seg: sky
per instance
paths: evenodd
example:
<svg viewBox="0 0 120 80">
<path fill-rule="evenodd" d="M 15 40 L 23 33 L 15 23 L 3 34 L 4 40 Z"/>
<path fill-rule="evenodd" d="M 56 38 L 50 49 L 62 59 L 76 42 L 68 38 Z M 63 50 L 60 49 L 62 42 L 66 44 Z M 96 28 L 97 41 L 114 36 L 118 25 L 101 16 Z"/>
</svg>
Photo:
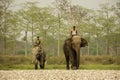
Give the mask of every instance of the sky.
<svg viewBox="0 0 120 80">
<path fill-rule="evenodd" d="M 72 0 L 72 4 L 79 5 L 80 5 L 86 8 L 93 9 L 98 9 L 100 4 L 109 3 L 111 5 L 115 4 L 116 2 L 120 1 L 120 0 Z M 53 5 L 54 0 L 15 0 L 15 2 L 14 2 L 16 6 L 15 7 L 17 8 L 21 6 L 23 2 L 24 3 L 29 1 L 32 2 L 38 2 L 38 5 L 42 7 L 51 6 Z"/>
<path fill-rule="evenodd" d="M 119 0 L 72 0 L 74 4 L 77 4 L 87 8 L 94 9 L 98 9 L 100 4 L 110 3 L 108 4 L 113 5 L 114 4 Z"/>
</svg>

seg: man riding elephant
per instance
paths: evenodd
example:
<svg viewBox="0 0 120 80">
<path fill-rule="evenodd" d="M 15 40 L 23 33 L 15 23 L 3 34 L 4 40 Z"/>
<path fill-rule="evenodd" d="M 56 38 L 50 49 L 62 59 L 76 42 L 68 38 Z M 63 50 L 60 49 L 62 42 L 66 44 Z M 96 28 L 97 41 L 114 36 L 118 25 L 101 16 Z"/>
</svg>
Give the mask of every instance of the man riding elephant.
<svg viewBox="0 0 120 80">
<path fill-rule="evenodd" d="M 35 42 L 34 47 L 39 46 L 40 46 L 41 42 L 40 38 L 39 37 L 38 35 L 37 38 Z"/>
<path fill-rule="evenodd" d="M 44 69 L 45 62 L 46 58 L 46 54 L 44 50 L 43 49 L 40 44 L 41 44 L 41 42 L 39 38 L 39 37 L 38 35 L 34 45 L 32 49 L 33 58 L 32 62 L 34 63 L 35 67 L 36 70 L 38 68 L 37 64 L 38 65 L 39 62 L 40 64 L 40 68 L 43 69 Z"/>
<path fill-rule="evenodd" d="M 66 68 L 69 69 L 69 60 L 71 63 L 71 68 L 74 69 L 78 69 L 79 68 L 80 58 L 80 47 L 84 47 L 88 45 L 87 41 L 84 39 L 80 37 L 82 36 L 79 36 L 75 26 L 73 26 L 73 30 L 71 30 L 71 37 L 65 40 L 64 47 L 63 45 L 63 50 L 65 55 L 66 61 Z"/>
<path fill-rule="evenodd" d="M 71 31 L 71 35 L 70 33 L 71 37 L 72 37 L 79 34 L 78 33 L 75 25 L 74 27 L 73 25 L 73 29 Z"/>
<path fill-rule="evenodd" d="M 72 31 L 71 29 L 70 35 L 71 37 L 70 38 L 74 37 L 72 36 L 77 36 L 78 34 L 78 30 L 77 32 L 76 26 L 73 26 Z M 80 47 L 84 47 L 88 45 L 87 41 L 83 38 L 81 36 L 81 42 Z"/>
</svg>

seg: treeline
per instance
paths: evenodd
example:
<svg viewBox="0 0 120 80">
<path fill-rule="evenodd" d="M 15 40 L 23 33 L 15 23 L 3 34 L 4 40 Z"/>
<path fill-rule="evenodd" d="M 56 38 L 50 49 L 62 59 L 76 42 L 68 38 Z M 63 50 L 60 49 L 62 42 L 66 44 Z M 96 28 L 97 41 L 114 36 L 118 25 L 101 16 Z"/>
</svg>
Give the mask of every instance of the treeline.
<svg viewBox="0 0 120 80">
<path fill-rule="evenodd" d="M 120 13 L 120 2 L 118 2 L 114 5 L 104 4 L 100 5 L 100 9 L 98 10 L 90 10 L 78 5 L 72 5 L 70 0 L 55 0 L 54 5 L 55 6 L 41 7 L 37 6 L 37 2 L 30 2 L 24 3 L 24 6 L 21 6 L 21 8 L 17 10 L 14 10 L 13 5 L 13 0 L 0 0 L 0 54 L 15 54 L 22 53 L 26 55 L 31 52 L 31 48 L 34 43 L 36 36 L 40 36 L 41 42 L 42 40 L 42 45 L 45 49 L 48 55 L 60 55 L 63 53 L 62 49 L 64 40 L 70 36 L 70 31 L 73 25 L 77 26 L 80 35 L 87 40 L 89 44 L 88 47 L 84 48 L 81 49 L 81 54 L 84 55 L 120 55 Z"/>
</svg>

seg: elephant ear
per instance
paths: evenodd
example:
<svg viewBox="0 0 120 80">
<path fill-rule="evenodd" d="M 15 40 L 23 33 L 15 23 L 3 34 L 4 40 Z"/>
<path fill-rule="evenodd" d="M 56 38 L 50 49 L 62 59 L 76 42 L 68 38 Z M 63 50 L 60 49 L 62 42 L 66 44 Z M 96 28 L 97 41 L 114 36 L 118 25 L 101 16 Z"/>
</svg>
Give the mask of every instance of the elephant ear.
<svg viewBox="0 0 120 80">
<path fill-rule="evenodd" d="M 65 40 L 65 44 L 63 45 L 70 46 L 71 46 L 72 40 L 72 38 L 69 38 Z"/>
<path fill-rule="evenodd" d="M 83 47 L 88 46 L 88 44 L 87 40 L 86 40 L 83 38 L 81 38 L 81 45 L 79 46 Z"/>
</svg>

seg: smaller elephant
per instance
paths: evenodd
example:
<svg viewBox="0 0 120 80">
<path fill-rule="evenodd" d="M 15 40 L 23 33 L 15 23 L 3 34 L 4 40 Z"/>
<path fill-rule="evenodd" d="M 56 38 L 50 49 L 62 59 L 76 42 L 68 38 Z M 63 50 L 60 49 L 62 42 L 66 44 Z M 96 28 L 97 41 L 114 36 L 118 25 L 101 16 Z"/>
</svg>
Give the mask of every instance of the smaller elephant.
<svg viewBox="0 0 120 80">
<path fill-rule="evenodd" d="M 43 69 L 44 69 L 46 58 L 46 54 L 42 48 L 38 46 L 34 47 L 33 47 L 32 51 L 33 55 L 33 62 L 35 66 L 35 69 L 38 69 L 38 63 L 40 63 L 40 68 Z"/>
<path fill-rule="evenodd" d="M 88 42 L 84 39 L 79 36 L 74 36 L 71 38 L 66 39 L 64 45 L 63 44 L 63 49 L 66 60 L 66 68 L 69 69 L 70 69 L 69 64 L 69 60 L 71 63 L 71 68 L 74 69 L 78 69 L 79 68 L 80 60 L 80 48 L 83 47 L 87 46 L 88 44 Z"/>
</svg>

